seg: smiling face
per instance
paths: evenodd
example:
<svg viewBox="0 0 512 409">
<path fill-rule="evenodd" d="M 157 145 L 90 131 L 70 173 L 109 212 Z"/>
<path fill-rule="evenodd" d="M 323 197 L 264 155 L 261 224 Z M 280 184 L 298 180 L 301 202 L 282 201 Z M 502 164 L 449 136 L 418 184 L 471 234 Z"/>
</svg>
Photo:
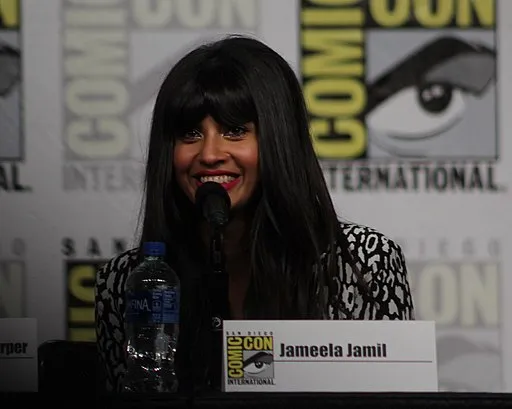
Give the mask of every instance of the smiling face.
<svg viewBox="0 0 512 409">
<path fill-rule="evenodd" d="M 213 181 L 221 184 L 227 191 L 231 201 L 232 209 L 238 209 L 244 206 L 251 198 L 256 188 L 258 181 L 258 142 L 254 123 L 249 123 L 234 127 L 226 128 L 219 124 L 211 117 L 207 115 L 197 127 L 190 129 L 178 136 L 174 150 L 174 170 L 178 184 L 187 197 L 194 203 L 197 188 L 207 181 Z"/>
</svg>

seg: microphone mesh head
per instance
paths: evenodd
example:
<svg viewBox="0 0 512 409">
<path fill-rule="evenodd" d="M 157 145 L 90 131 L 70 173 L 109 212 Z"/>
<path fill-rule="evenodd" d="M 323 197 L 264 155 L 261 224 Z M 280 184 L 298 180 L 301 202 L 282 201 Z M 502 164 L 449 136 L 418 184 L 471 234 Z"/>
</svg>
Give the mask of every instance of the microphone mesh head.
<svg viewBox="0 0 512 409">
<path fill-rule="evenodd" d="M 227 192 L 219 183 L 213 182 L 206 182 L 197 189 L 195 196 L 195 204 L 196 206 L 208 221 L 217 225 L 223 225 L 227 223 L 229 210 L 231 206 L 231 202 Z"/>
<path fill-rule="evenodd" d="M 229 196 L 226 190 L 219 183 L 213 182 L 206 182 L 199 187 L 196 191 L 195 196 L 195 203 L 199 208 L 203 208 L 204 202 L 208 196 L 213 195 L 223 199 L 228 203 L 228 208 L 231 205 Z"/>
</svg>

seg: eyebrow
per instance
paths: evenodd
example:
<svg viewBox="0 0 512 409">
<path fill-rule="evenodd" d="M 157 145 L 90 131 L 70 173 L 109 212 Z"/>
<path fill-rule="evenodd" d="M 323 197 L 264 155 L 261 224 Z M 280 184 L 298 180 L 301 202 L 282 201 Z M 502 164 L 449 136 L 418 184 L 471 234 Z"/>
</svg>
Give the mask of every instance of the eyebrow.
<svg viewBox="0 0 512 409">
<path fill-rule="evenodd" d="M 484 90 L 495 75 L 495 51 L 485 46 L 473 44 L 453 37 L 442 37 L 427 44 L 388 70 L 375 81 L 367 86 L 368 101 L 365 113 L 369 113 L 381 103 L 402 89 L 417 85 L 423 82 L 449 82 L 473 93 L 480 93 Z M 479 64 L 476 68 L 468 69 L 469 64 Z M 481 78 L 482 73 L 487 75 Z"/>
<path fill-rule="evenodd" d="M 253 355 L 243 362 L 243 366 L 245 367 L 249 365 L 254 362 L 261 362 L 269 364 L 272 363 L 273 359 L 272 355 L 270 353 L 264 352 L 258 352 L 257 354 Z"/>
</svg>

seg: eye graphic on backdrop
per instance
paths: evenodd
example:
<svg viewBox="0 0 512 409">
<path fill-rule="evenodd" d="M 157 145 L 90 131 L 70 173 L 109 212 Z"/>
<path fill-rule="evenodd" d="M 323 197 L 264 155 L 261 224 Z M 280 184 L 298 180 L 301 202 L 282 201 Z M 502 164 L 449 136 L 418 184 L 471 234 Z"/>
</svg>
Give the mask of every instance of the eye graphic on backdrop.
<svg viewBox="0 0 512 409">
<path fill-rule="evenodd" d="M 426 84 L 419 87 L 409 87 L 399 92 L 375 109 L 369 117 L 367 122 L 368 126 L 385 133 L 391 138 L 404 140 L 413 139 L 421 139 L 433 137 L 445 132 L 461 120 L 464 113 L 466 95 L 460 90 L 449 84 L 433 83 L 435 84 Z"/>
<path fill-rule="evenodd" d="M 7 45 L 0 42 L 0 98 L 7 97 L 14 86 L 20 79 L 20 55 L 19 51 Z"/>
<path fill-rule="evenodd" d="M 387 152 L 397 156 L 423 157 L 416 143 L 431 138 L 438 137 L 446 133 L 463 119 L 469 98 L 478 98 L 484 93 L 495 76 L 495 54 L 491 49 L 455 38 L 442 37 L 428 44 L 405 59 L 368 86 L 368 106 L 366 114 L 366 122 L 372 137 L 371 142 Z"/>
<path fill-rule="evenodd" d="M 261 351 L 250 357 L 244 361 L 244 372 L 248 375 L 255 375 L 259 374 L 269 368 L 273 361 L 273 355 L 270 353 Z"/>
</svg>

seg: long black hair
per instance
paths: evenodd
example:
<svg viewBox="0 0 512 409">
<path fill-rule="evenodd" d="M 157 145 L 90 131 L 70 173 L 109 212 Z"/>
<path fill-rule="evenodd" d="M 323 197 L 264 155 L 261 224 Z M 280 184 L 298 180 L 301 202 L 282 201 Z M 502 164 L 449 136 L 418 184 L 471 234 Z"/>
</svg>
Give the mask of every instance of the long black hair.
<svg viewBox="0 0 512 409">
<path fill-rule="evenodd" d="M 251 280 L 245 305 L 246 318 L 259 319 L 321 319 L 329 313 L 326 295 L 338 273 L 336 266 L 336 250 L 340 241 L 340 224 L 310 138 L 308 116 L 300 84 L 290 65 L 278 54 L 259 40 L 243 36 L 230 36 L 221 40 L 203 45 L 191 51 L 172 68 L 161 87 L 154 106 L 147 162 L 141 243 L 147 240 L 162 240 L 167 243 L 182 280 L 188 288 L 183 296 L 183 325 L 197 328 L 206 323 L 200 319 L 204 294 L 198 289 L 201 285 L 201 265 L 196 262 L 200 247 L 196 228 L 197 212 L 175 182 L 172 159 L 175 139 L 185 130 L 195 125 L 208 115 L 224 126 L 237 126 L 254 121 L 258 138 L 259 160 L 259 184 L 253 204 L 253 215 L 248 236 L 251 274 Z"/>
</svg>

